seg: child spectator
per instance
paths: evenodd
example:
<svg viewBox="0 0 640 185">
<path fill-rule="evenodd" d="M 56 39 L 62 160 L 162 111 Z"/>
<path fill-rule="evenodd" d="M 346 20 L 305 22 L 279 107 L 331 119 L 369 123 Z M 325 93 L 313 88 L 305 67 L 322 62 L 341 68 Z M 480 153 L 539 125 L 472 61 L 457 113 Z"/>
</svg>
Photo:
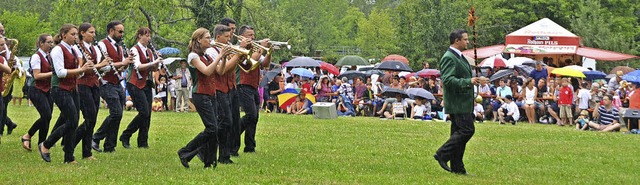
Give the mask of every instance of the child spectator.
<svg viewBox="0 0 640 185">
<path fill-rule="evenodd" d="M 589 83 L 583 82 L 579 91 L 578 92 L 577 98 L 579 99 L 575 100 L 578 102 L 578 108 L 576 111 L 577 113 L 589 109 L 589 103 L 592 97 L 591 96 L 590 90 L 587 88 L 588 84 Z"/>
<path fill-rule="evenodd" d="M 571 88 L 567 79 L 563 79 L 562 82 L 562 88 L 561 86 L 559 97 L 558 104 L 560 111 L 560 119 L 561 119 L 558 125 L 563 126 L 567 123 L 572 124 L 570 120 L 572 120 L 572 111 L 573 91 Z"/>
<path fill-rule="evenodd" d="M 167 101 L 167 89 L 168 87 L 166 83 L 166 78 L 164 77 L 160 77 L 159 82 L 156 87 L 156 96 L 160 97 L 163 103 L 163 107 L 165 110 L 169 108 L 168 107 L 166 103 Z"/>
<path fill-rule="evenodd" d="M 500 109 L 498 115 L 499 113 L 500 124 L 505 124 L 505 122 L 509 122 L 513 125 L 515 125 L 517 120 L 520 118 L 520 113 L 518 107 L 514 101 L 514 99 L 511 95 L 507 95 L 505 98 L 505 102 Z"/>
<path fill-rule="evenodd" d="M 587 110 L 582 110 L 580 113 L 578 118 L 574 121 L 576 124 L 576 129 L 579 130 L 587 130 L 588 128 L 589 118 L 589 114 Z"/>
<path fill-rule="evenodd" d="M 481 103 L 483 99 L 481 96 L 477 96 L 474 102 L 474 108 L 473 113 L 476 121 L 483 122 L 484 118 L 484 109 Z"/>
<path fill-rule="evenodd" d="M 162 112 L 163 110 L 163 103 L 160 97 L 159 96 L 155 96 L 152 104 L 152 111 L 155 112 Z"/>
<path fill-rule="evenodd" d="M 416 96 L 415 104 L 413 108 L 412 109 L 412 114 L 411 114 L 413 119 L 421 119 L 423 118 L 426 111 L 426 106 L 424 105 L 425 99 L 417 97 Z"/>
</svg>

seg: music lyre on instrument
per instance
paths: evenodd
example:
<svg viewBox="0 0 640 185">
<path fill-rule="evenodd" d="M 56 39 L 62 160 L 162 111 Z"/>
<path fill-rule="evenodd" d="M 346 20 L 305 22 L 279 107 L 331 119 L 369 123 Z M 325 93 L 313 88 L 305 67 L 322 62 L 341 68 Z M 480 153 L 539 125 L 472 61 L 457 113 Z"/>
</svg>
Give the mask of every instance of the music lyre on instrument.
<svg viewBox="0 0 640 185">
<path fill-rule="evenodd" d="M 83 55 L 85 59 L 85 62 L 94 61 L 93 64 L 96 65 L 97 63 L 97 58 L 95 59 L 91 58 L 91 56 L 89 54 L 87 49 L 85 48 L 84 43 L 80 43 L 76 45 L 78 46 L 78 48 L 81 52 Z M 101 79 L 102 77 L 102 76 L 94 66 L 93 70 L 96 75 L 97 75 L 98 79 Z M 84 74 L 84 73 L 80 76 L 82 77 Z"/>
<path fill-rule="evenodd" d="M 260 63 L 257 61 L 251 58 L 251 51 L 247 49 L 242 48 L 238 46 L 228 45 L 223 43 L 217 42 L 214 41 L 213 44 L 219 47 L 223 48 L 228 47 L 232 49 L 231 53 L 234 54 L 244 55 L 250 63 L 251 64 L 248 64 L 243 61 L 238 61 L 237 65 L 238 65 L 239 68 L 245 72 L 248 72 L 259 67 Z"/>
<path fill-rule="evenodd" d="M 118 71 L 113 64 L 113 60 L 110 60 L 108 65 L 110 66 L 111 70 L 113 70 L 115 75 L 116 75 L 119 81 L 123 80 L 122 77 Z M 107 51 L 102 48 L 99 44 L 98 45 L 96 40 L 96 44 L 95 44 L 103 55 L 103 56 L 107 57 L 109 56 Z M 103 76 L 108 72 L 111 71 L 109 70 L 102 72 L 104 73 L 100 75 Z"/>
</svg>

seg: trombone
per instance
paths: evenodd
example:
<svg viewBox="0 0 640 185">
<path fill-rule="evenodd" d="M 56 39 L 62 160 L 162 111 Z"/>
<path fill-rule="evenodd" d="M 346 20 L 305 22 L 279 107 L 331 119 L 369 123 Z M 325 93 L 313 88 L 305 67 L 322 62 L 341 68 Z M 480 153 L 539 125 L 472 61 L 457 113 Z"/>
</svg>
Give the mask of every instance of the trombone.
<svg viewBox="0 0 640 185">
<path fill-rule="evenodd" d="M 258 42 L 260 41 L 252 41 L 251 44 L 254 48 L 259 48 L 266 51 L 266 54 L 269 55 L 273 49 L 272 47 L 267 47 L 263 46 Z M 239 35 L 234 34 L 234 36 L 240 40 L 242 40 L 246 39 L 246 37 Z M 271 44 L 272 42 L 270 41 L 269 43 Z"/>
<path fill-rule="evenodd" d="M 245 72 L 248 73 L 248 72 L 257 68 L 260 66 L 260 62 L 257 61 L 251 58 L 251 50 L 245 49 L 238 46 L 230 45 L 214 41 L 213 44 L 218 47 L 223 48 L 228 47 L 232 49 L 231 53 L 234 54 L 238 54 L 246 57 L 247 59 L 248 60 L 238 61 L 238 67 Z"/>
</svg>

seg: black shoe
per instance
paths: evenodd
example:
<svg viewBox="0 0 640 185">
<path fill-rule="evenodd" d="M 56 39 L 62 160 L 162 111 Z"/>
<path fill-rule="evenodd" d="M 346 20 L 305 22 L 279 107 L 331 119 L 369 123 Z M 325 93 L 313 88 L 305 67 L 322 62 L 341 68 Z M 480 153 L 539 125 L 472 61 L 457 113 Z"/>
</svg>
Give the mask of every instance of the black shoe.
<svg viewBox="0 0 640 185">
<path fill-rule="evenodd" d="M 106 149 L 102 151 L 105 153 L 114 153 L 117 151 L 114 149 Z"/>
<path fill-rule="evenodd" d="M 233 152 L 229 155 L 236 157 L 239 157 L 239 153 L 237 152 Z"/>
<path fill-rule="evenodd" d="M 125 139 L 125 138 L 121 136 L 119 140 L 121 141 L 124 148 L 129 149 L 131 147 L 129 141 L 129 139 Z"/>
<path fill-rule="evenodd" d="M 189 168 L 189 163 L 188 165 L 189 161 L 185 158 L 182 158 L 180 154 L 180 152 L 178 152 L 178 155 L 181 163 L 185 168 Z M 206 168 L 206 165 L 205 166 Z"/>
<path fill-rule="evenodd" d="M 242 152 L 247 153 L 255 153 L 256 152 L 255 149 L 244 149 L 244 151 Z"/>
<path fill-rule="evenodd" d="M 216 168 L 217 167 L 217 163 L 215 162 L 212 164 L 205 164 L 204 167 L 205 169 L 212 168 Z"/>
<path fill-rule="evenodd" d="M 100 150 L 99 143 L 101 141 L 93 139 L 92 139 L 91 148 L 96 151 L 99 152 L 103 152 L 101 148 Z"/>
<path fill-rule="evenodd" d="M 50 153 L 43 153 L 42 151 L 43 143 L 41 143 L 38 145 L 38 149 L 41 155 L 42 159 L 46 162 L 51 162 Z"/>
<path fill-rule="evenodd" d="M 433 156 L 436 161 L 438 161 L 438 163 L 443 169 L 447 171 L 451 171 L 450 167 L 447 165 L 447 161 L 446 161 L 442 159 L 436 154 L 433 155 L 435 156 Z"/>
<path fill-rule="evenodd" d="M 514 120 L 512 121 L 511 122 L 512 125 L 516 125 L 516 121 Z"/>
<path fill-rule="evenodd" d="M 223 160 L 219 160 L 217 161 L 221 164 L 233 164 L 234 162 L 230 159 L 221 159 Z"/>
<path fill-rule="evenodd" d="M 462 170 L 464 171 L 455 171 L 457 172 L 452 171 L 451 173 L 458 175 L 471 176 L 475 176 L 475 175 L 467 173 L 466 170 Z"/>
<path fill-rule="evenodd" d="M 149 149 L 149 146 L 147 145 L 139 145 L 138 148 L 147 149 Z"/>
<path fill-rule="evenodd" d="M 9 125 L 8 124 L 7 135 L 11 135 L 13 130 L 17 127 L 17 124 L 13 123 L 15 124 Z"/>
</svg>

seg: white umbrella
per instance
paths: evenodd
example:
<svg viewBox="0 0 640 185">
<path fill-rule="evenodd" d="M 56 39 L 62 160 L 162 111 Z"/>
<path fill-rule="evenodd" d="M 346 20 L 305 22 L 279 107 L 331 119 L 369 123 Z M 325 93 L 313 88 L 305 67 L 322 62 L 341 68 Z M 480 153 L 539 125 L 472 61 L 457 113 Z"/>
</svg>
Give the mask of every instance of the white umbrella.
<svg viewBox="0 0 640 185">
<path fill-rule="evenodd" d="M 568 68 L 576 70 L 583 72 L 585 71 L 589 71 L 590 70 L 586 68 L 581 66 L 575 65 L 568 65 L 570 66 L 566 66 L 563 68 Z"/>
<path fill-rule="evenodd" d="M 525 57 L 516 57 L 512 58 L 511 57 L 508 61 L 507 59 L 507 67 L 509 68 L 513 68 L 517 65 L 521 65 L 526 62 L 532 61 L 536 62 L 533 59 Z"/>
</svg>

